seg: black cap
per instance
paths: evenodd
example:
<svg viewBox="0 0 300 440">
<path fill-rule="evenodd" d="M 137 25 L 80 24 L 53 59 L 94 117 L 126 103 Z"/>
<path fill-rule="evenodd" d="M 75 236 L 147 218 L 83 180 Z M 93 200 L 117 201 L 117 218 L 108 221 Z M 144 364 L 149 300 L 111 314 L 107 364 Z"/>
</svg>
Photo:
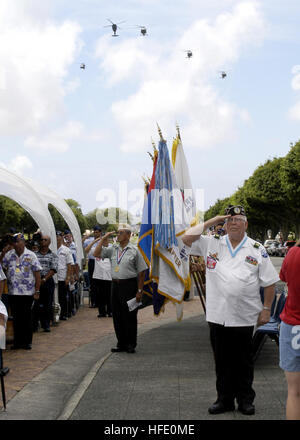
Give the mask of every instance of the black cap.
<svg viewBox="0 0 300 440">
<path fill-rule="evenodd" d="M 98 230 L 96 231 L 101 231 L 102 230 L 100 226 L 99 225 L 95 225 L 93 228 L 94 231 Z"/>
<path fill-rule="evenodd" d="M 59 236 L 63 236 L 64 235 L 63 232 L 59 231 L 56 231 L 56 235 Z"/>
<path fill-rule="evenodd" d="M 225 215 L 229 215 L 233 216 L 238 215 L 246 215 L 243 206 L 239 205 L 229 205 L 225 210 Z"/>
<path fill-rule="evenodd" d="M 71 234 L 71 231 L 67 229 L 65 231 L 64 229 L 64 234 L 67 235 L 67 234 Z"/>
</svg>

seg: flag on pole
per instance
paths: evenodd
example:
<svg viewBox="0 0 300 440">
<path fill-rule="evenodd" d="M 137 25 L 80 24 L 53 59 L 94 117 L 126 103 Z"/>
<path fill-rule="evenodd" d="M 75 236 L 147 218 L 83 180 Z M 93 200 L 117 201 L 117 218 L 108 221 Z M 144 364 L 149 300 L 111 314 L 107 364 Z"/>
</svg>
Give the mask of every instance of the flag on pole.
<svg viewBox="0 0 300 440">
<path fill-rule="evenodd" d="M 170 300 L 175 303 L 182 303 L 188 282 L 189 265 L 188 264 L 189 259 L 182 241 L 180 237 L 189 226 L 188 218 L 185 211 L 181 192 L 177 185 L 174 172 L 172 168 L 166 143 L 160 132 L 161 139 L 157 156 L 154 166 L 153 174 L 146 199 L 144 204 L 143 217 L 139 240 L 139 248 L 146 261 L 150 265 L 149 280 L 157 285 L 157 292 L 166 299 Z M 151 242 L 151 252 L 150 249 L 150 240 Z"/>
<path fill-rule="evenodd" d="M 189 172 L 187 161 L 184 153 L 180 134 L 178 125 L 177 128 L 177 135 L 173 142 L 172 151 L 172 163 L 175 175 L 176 181 L 182 193 L 185 207 L 188 219 L 191 225 L 195 221 L 196 213 L 196 203 L 195 194 L 192 185 Z"/>
<path fill-rule="evenodd" d="M 159 315 L 165 303 L 165 297 L 159 294 L 157 290 L 157 278 L 152 276 L 153 260 L 153 230 L 154 232 L 152 221 L 152 205 L 151 201 L 153 196 L 152 192 L 155 188 L 155 173 L 158 155 L 157 151 L 155 148 L 153 159 L 153 170 L 152 177 L 149 183 L 145 185 L 145 198 L 139 237 L 138 242 L 138 247 L 145 261 L 149 267 L 145 274 L 143 293 L 152 298 L 152 302 L 155 315 Z"/>
<path fill-rule="evenodd" d="M 172 149 L 172 164 L 177 184 L 181 191 L 186 212 L 190 225 L 195 225 L 197 221 L 196 220 L 196 203 L 195 196 L 191 181 L 187 161 L 183 149 L 181 137 L 178 124 L 177 127 L 177 135 L 173 142 Z M 181 320 L 183 315 L 183 303 L 176 305 L 177 320 Z M 193 296 L 192 287 L 192 281 L 189 274 L 188 281 L 188 286 L 187 288 L 190 292 L 190 298 L 194 297 Z"/>
</svg>

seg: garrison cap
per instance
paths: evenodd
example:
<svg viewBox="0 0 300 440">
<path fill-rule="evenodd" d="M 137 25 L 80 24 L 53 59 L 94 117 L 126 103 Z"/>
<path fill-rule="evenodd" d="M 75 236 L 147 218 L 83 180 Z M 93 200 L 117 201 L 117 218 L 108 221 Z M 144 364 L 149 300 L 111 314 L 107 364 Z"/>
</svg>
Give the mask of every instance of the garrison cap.
<svg viewBox="0 0 300 440">
<path fill-rule="evenodd" d="M 246 215 L 243 206 L 239 205 L 229 205 L 225 210 L 225 215 L 229 215 L 233 216 L 238 215 Z"/>
<path fill-rule="evenodd" d="M 12 242 L 15 243 L 20 239 L 21 240 L 25 240 L 25 238 L 23 234 L 19 232 L 20 233 L 15 233 L 12 237 Z"/>
</svg>

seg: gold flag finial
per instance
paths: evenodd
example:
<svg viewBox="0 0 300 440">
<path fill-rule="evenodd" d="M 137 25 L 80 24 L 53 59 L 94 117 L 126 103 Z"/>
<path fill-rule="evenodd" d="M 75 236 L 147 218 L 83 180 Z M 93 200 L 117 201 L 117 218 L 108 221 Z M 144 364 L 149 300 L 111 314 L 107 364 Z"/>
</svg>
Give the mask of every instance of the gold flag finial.
<svg viewBox="0 0 300 440">
<path fill-rule="evenodd" d="M 176 123 L 176 127 L 177 133 L 178 138 L 181 140 L 180 129 L 178 123 Z"/>
<path fill-rule="evenodd" d="M 162 132 L 158 124 L 157 122 L 157 125 L 158 131 L 161 141 L 164 141 L 165 143 L 165 141 L 162 135 Z"/>
<path fill-rule="evenodd" d="M 152 147 L 153 145 L 153 150 L 154 154 L 158 151 L 156 147 L 155 143 L 152 138 L 151 136 Z"/>
<path fill-rule="evenodd" d="M 152 160 L 153 161 L 154 161 L 154 157 L 148 150 L 147 154 L 148 153 Z"/>
</svg>

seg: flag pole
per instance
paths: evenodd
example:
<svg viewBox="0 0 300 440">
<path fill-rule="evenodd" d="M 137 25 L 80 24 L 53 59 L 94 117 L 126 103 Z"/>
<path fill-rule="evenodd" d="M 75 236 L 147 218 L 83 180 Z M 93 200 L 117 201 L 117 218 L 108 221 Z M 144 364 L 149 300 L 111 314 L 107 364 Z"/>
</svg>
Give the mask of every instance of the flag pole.
<svg viewBox="0 0 300 440">
<path fill-rule="evenodd" d="M 199 271 L 194 272 L 194 270 L 192 273 L 199 296 L 205 315 L 206 313 L 205 297 L 204 290 L 204 286 L 201 277 L 201 276 Z M 192 255 L 191 258 L 191 263 L 195 263 L 194 257 Z"/>
<path fill-rule="evenodd" d="M 3 403 L 4 411 L 6 411 L 6 397 L 5 390 L 4 377 L 9 371 L 9 369 L 7 368 L 3 368 L 3 364 L 2 349 L 0 349 L 0 377 L 1 385 L 2 399 Z"/>
</svg>

